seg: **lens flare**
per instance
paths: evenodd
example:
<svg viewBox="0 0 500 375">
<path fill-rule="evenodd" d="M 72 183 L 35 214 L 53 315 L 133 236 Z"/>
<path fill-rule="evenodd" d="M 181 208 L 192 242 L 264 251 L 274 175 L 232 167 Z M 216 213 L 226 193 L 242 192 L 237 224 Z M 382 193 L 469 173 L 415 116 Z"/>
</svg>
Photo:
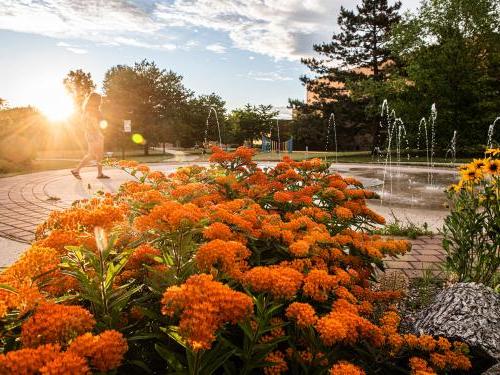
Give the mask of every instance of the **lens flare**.
<svg viewBox="0 0 500 375">
<path fill-rule="evenodd" d="M 99 124 L 100 128 L 104 130 L 105 129 L 108 127 L 108 122 L 105 120 L 101 120 Z"/>
<path fill-rule="evenodd" d="M 143 144 L 145 143 L 145 139 L 144 138 L 141 134 L 137 133 L 136 133 L 132 135 L 132 141 L 137 144 Z"/>
</svg>

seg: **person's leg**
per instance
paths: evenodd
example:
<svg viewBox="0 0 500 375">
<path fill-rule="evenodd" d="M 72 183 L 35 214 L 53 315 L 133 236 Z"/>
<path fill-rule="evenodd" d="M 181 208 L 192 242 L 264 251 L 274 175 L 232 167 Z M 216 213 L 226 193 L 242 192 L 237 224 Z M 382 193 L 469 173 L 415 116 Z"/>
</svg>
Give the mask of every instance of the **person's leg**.
<svg viewBox="0 0 500 375">
<path fill-rule="evenodd" d="M 93 143 L 89 142 L 88 145 L 88 149 L 87 153 L 82 159 L 78 165 L 75 169 L 71 170 L 71 172 L 76 178 L 80 179 L 80 177 L 79 173 L 81 169 L 82 168 L 88 164 L 89 162 L 95 158 L 95 153 L 93 145 Z"/>
<path fill-rule="evenodd" d="M 102 137 L 97 144 L 96 147 L 96 160 L 97 164 L 98 178 L 109 178 L 109 177 L 103 174 L 102 159 L 103 161 L 104 153 L 104 141 Z"/>
</svg>

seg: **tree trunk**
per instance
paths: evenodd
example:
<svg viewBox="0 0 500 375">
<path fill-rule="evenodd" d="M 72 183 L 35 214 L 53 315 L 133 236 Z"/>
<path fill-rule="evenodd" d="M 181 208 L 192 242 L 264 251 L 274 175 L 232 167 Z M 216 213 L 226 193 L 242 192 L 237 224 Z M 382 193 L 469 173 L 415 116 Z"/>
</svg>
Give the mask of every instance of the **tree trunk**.
<svg viewBox="0 0 500 375">
<path fill-rule="evenodd" d="M 146 141 L 144 144 L 144 154 L 145 156 L 149 156 L 149 145 Z"/>
</svg>

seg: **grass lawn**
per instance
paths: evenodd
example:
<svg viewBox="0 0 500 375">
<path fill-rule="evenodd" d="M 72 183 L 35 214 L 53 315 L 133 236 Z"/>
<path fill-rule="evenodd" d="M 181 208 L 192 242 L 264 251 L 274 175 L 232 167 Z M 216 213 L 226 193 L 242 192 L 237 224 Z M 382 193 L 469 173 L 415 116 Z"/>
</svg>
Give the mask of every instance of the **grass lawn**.
<svg viewBox="0 0 500 375">
<path fill-rule="evenodd" d="M 39 157 L 31 162 L 31 165 L 17 165 L 11 172 L 5 173 L 0 172 L 0 177 L 6 177 L 49 170 L 55 170 L 72 168 L 76 166 L 83 154 L 74 152 L 66 154 L 62 157 L 57 158 L 53 156 L 49 159 L 45 154 L 44 157 Z M 152 153 L 148 156 L 145 156 L 135 150 L 126 152 L 126 160 L 134 160 L 143 163 L 155 163 L 164 162 L 172 158 L 174 156 L 170 154 L 165 155 L 156 152 Z M 119 153 L 114 153 L 113 156 L 121 160 L 121 152 Z"/>
</svg>

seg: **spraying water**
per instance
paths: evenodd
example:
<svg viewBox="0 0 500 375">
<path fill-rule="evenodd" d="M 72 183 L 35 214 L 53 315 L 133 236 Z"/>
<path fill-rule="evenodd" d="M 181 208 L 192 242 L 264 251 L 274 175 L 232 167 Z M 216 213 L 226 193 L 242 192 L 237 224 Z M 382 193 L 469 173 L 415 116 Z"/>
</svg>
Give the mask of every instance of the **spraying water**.
<svg viewBox="0 0 500 375">
<path fill-rule="evenodd" d="M 494 121 L 489 127 L 488 131 L 487 148 L 488 149 L 494 148 L 493 147 L 493 137 L 496 124 L 500 119 L 500 117 L 497 117 Z"/>
<path fill-rule="evenodd" d="M 329 151 L 329 147 L 330 135 L 332 128 L 334 133 L 335 154 L 335 163 L 337 163 L 338 159 L 338 152 L 337 133 L 337 129 L 335 115 L 336 114 L 332 113 L 331 114 L 328 120 L 327 133 L 325 149 L 325 151 Z"/>
<path fill-rule="evenodd" d="M 406 152 L 408 160 L 409 158 L 409 142 L 405 125 L 401 118 L 397 117 L 395 111 L 389 107 L 387 100 L 384 100 L 381 109 L 381 120 L 379 126 L 379 132 L 380 138 L 382 133 L 386 133 L 386 145 L 379 154 L 385 153 L 385 158 L 383 176 L 382 190 L 381 203 L 384 198 L 387 179 L 387 175 L 389 176 L 390 190 L 390 197 L 392 197 L 393 191 L 393 177 L 401 177 L 400 169 L 402 152 Z M 396 158 L 396 174 L 393 170 L 394 164 L 393 155 L 394 151 Z"/>
<path fill-rule="evenodd" d="M 424 116 L 420 121 L 418 129 L 417 146 L 418 150 L 420 150 L 420 141 L 422 130 L 425 137 L 426 163 L 428 170 L 428 182 L 432 187 L 433 183 L 433 175 L 435 150 L 436 134 L 436 127 L 437 111 L 436 106 L 434 103 L 431 107 L 431 115 L 428 121 Z"/>
<path fill-rule="evenodd" d="M 206 127 L 204 137 L 204 145 L 208 145 L 208 132 L 210 123 L 210 119 L 213 112 L 216 122 L 218 133 L 219 143 L 219 147 L 222 147 L 222 143 L 220 127 L 218 116 L 217 112 L 215 108 L 211 106 L 209 109 L 209 112 L 206 121 Z"/>
<path fill-rule="evenodd" d="M 446 152 L 445 156 L 445 160 L 447 160 L 447 159 L 450 154 L 451 159 L 450 160 L 450 165 L 453 165 L 456 161 L 456 150 L 457 134 L 457 130 L 454 130 L 453 136 L 450 142 L 450 144 Z"/>
</svg>

